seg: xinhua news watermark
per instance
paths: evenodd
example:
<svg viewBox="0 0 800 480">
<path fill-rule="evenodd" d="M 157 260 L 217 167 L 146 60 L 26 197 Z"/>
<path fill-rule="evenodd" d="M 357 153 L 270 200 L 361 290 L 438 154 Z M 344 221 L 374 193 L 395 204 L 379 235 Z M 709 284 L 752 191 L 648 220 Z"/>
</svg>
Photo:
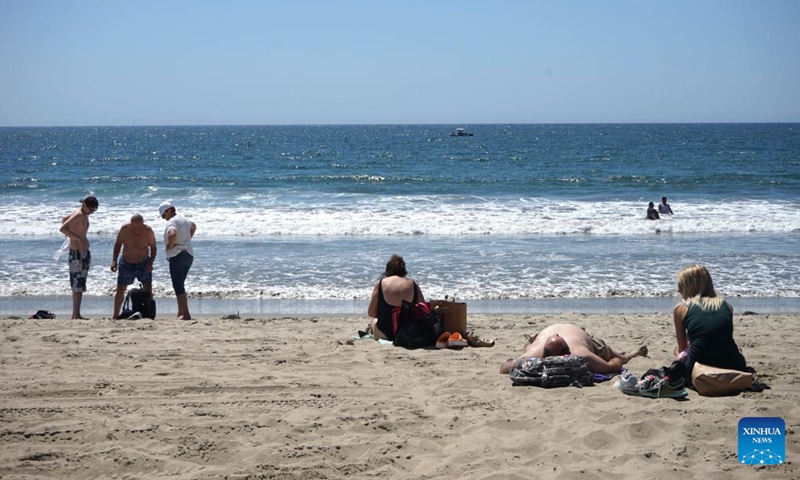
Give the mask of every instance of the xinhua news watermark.
<svg viewBox="0 0 800 480">
<path fill-rule="evenodd" d="M 748 465 L 778 465 L 786 462 L 786 438 L 785 423 L 782 418 L 774 417 L 744 417 L 738 422 L 738 458 L 740 463 Z"/>
</svg>

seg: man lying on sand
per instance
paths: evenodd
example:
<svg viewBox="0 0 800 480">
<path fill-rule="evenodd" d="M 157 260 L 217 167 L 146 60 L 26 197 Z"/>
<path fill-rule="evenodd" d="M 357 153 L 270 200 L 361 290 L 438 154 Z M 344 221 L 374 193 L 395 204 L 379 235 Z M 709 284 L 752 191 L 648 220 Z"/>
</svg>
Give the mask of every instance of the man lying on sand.
<svg viewBox="0 0 800 480">
<path fill-rule="evenodd" d="M 641 346 L 631 353 L 616 353 L 600 339 L 593 338 L 580 327 L 572 324 L 555 324 L 547 327 L 537 334 L 530 337 L 523 355 L 516 360 L 510 359 L 503 363 L 500 369 L 500 374 L 507 374 L 514 368 L 519 368 L 525 359 L 532 358 L 541 358 L 559 355 L 572 355 L 584 357 L 592 373 L 618 373 L 622 366 L 637 356 L 647 356 L 647 346 Z"/>
</svg>

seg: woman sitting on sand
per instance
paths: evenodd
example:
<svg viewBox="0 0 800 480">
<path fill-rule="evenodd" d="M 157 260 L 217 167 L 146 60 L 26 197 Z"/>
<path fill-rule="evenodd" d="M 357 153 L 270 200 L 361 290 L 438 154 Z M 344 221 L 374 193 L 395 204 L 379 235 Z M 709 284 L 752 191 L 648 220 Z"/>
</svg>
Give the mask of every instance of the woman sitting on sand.
<svg viewBox="0 0 800 480">
<path fill-rule="evenodd" d="M 394 330 L 392 320 L 392 310 L 397 306 L 401 306 L 403 300 L 413 303 L 424 302 L 424 297 L 418 285 L 413 280 L 406 278 L 407 272 L 405 262 L 401 256 L 393 255 L 387 263 L 385 272 L 374 288 L 368 308 L 368 315 L 373 319 L 370 325 L 370 329 L 375 339 L 381 339 L 394 340 Z"/>
<path fill-rule="evenodd" d="M 684 300 L 674 308 L 674 322 L 678 345 L 675 354 L 676 359 L 685 361 L 689 378 L 696 362 L 711 366 L 742 371 L 746 369 L 746 361 L 733 338 L 733 309 L 724 299 L 716 296 L 711 276 L 705 267 L 697 264 L 683 269 L 678 274 L 678 290 Z"/>
</svg>

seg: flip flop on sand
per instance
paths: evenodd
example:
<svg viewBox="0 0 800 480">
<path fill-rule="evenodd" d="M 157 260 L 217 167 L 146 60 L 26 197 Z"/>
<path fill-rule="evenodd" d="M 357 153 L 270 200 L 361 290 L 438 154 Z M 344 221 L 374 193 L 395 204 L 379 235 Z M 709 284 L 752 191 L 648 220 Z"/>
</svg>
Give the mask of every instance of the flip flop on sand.
<svg viewBox="0 0 800 480">
<path fill-rule="evenodd" d="M 467 340 L 463 338 L 459 332 L 454 332 L 447 341 L 448 348 L 459 348 L 468 346 L 469 344 Z"/>
<path fill-rule="evenodd" d="M 466 333 L 466 339 L 470 347 L 493 347 L 496 342 L 492 339 L 485 339 L 475 334 L 471 331 Z"/>
<path fill-rule="evenodd" d="M 437 340 L 436 344 L 436 348 L 441 349 L 448 348 L 448 343 L 452 335 L 448 332 L 443 332 Z"/>
</svg>

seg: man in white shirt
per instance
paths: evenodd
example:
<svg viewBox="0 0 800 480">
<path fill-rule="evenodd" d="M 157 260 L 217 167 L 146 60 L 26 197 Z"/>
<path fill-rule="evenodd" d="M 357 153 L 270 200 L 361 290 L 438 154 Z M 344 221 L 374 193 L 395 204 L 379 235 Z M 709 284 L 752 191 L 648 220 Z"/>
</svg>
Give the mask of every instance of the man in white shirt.
<svg viewBox="0 0 800 480">
<path fill-rule="evenodd" d="M 177 318 L 183 320 L 192 320 L 188 307 L 188 301 L 184 284 L 189 271 L 193 262 L 193 250 L 191 240 L 196 230 L 196 225 L 177 213 L 173 203 L 166 201 L 159 205 L 159 215 L 168 222 L 164 234 L 164 239 L 166 254 L 169 263 L 170 275 L 178 306 Z"/>
</svg>

